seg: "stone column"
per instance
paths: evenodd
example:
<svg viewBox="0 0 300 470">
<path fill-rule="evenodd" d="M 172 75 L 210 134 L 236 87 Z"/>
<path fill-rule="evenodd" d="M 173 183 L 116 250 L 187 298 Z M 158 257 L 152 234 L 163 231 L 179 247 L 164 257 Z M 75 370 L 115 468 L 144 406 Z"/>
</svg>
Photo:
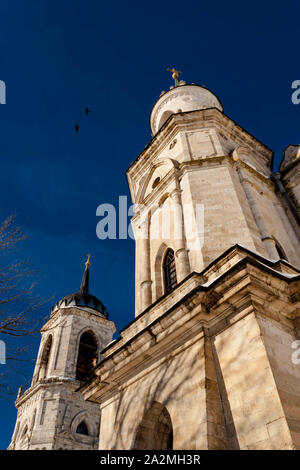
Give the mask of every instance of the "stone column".
<svg viewBox="0 0 300 470">
<path fill-rule="evenodd" d="M 268 256 L 273 259 L 278 259 L 279 257 L 278 253 L 275 247 L 276 243 L 269 233 L 266 227 L 264 220 L 257 203 L 256 196 L 251 183 L 248 179 L 244 178 L 240 168 L 237 169 L 240 180 L 242 186 L 249 204 L 251 210 L 255 221 L 261 235 L 261 239 L 266 249 Z"/>
<path fill-rule="evenodd" d="M 181 190 L 178 188 L 171 193 L 171 197 L 173 202 L 174 228 L 174 241 L 176 262 L 177 280 L 179 282 L 181 281 L 190 274 L 190 266 L 188 254 L 186 247 L 186 243 L 184 229 L 184 223 L 182 205 L 181 194 Z"/>
<path fill-rule="evenodd" d="M 141 258 L 141 267 L 140 265 L 141 273 L 141 281 L 140 285 L 141 291 L 141 303 L 142 311 L 144 311 L 147 307 L 151 305 L 152 301 L 152 283 L 151 278 L 150 255 L 150 250 L 149 227 L 149 218 L 148 214 L 145 218 L 144 216 L 140 226 L 139 232 L 140 240 L 139 239 Z"/>
</svg>

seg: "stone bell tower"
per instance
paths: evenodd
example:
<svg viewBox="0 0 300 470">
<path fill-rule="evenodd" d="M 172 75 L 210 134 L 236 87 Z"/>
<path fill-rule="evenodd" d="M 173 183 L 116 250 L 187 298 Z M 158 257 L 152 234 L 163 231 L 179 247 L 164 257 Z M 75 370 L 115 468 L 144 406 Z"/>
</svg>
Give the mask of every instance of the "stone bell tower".
<svg viewBox="0 0 300 470">
<path fill-rule="evenodd" d="M 95 377 L 80 389 L 86 400 L 97 402 L 102 410 L 99 449 L 300 449 L 300 367 L 292 355 L 300 333 L 300 234 L 297 212 L 299 208 L 299 148 L 287 151 L 278 179 L 272 174 L 273 152 L 224 113 L 220 100 L 205 87 L 178 81 L 178 72 L 172 70 L 175 83 L 167 92 L 162 92 L 149 115 L 153 138 L 126 171 L 132 199 L 137 208 L 132 223 L 136 241 L 136 304 L 135 319 L 122 330 L 119 338 L 103 350 L 104 360 L 94 369 Z"/>
<path fill-rule="evenodd" d="M 227 249 L 237 243 L 274 260 L 283 258 L 300 268 L 300 237 L 299 226 L 291 209 L 277 190 L 272 178 L 273 152 L 224 114 L 220 100 L 209 90 L 201 86 L 177 80 L 176 85 L 160 95 L 151 112 L 150 122 L 153 138 L 144 150 L 128 169 L 127 174 L 132 198 L 137 207 L 136 216 L 131 220 L 136 240 L 136 314 L 138 314 L 167 292 L 161 267 L 168 248 L 173 250 L 178 284 L 193 271 L 200 272 Z M 291 181 L 290 192 L 299 200 L 298 189 Z"/>
<path fill-rule="evenodd" d="M 108 312 L 102 303 L 89 292 L 89 271 L 90 263 L 88 259 L 79 291 L 65 297 L 57 303 L 52 310 L 50 318 L 41 330 L 42 337 L 38 354 L 31 387 L 23 393 L 20 388 L 16 403 L 18 411 L 16 424 L 11 443 L 9 449 L 35 450 L 94 449 L 98 447 L 100 416 L 100 411 L 98 406 L 92 403 L 84 401 L 80 393 L 76 391 L 80 385 L 92 377 L 92 370 L 102 357 L 101 351 L 107 344 L 111 342 L 115 327 L 114 323 L 108 319 Z"/>
</svg>

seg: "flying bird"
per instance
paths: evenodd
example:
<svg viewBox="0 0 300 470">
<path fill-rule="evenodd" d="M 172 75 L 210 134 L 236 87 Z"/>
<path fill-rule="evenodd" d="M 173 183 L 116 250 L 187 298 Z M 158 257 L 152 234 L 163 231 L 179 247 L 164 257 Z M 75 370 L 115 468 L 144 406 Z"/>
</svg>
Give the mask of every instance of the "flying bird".
<svg viewBox="0 0 300 470">
<path fill-rule="evenodd" d="M 85 109 L 85 114 L 87 115 L 91 112 L 87 106 Z"/>
<path fill-rule="evenodd" d="M 78 132 L 80 128 L 78 124 L 76 122 L 75 127 L 76 134 Z"/>
</svg>

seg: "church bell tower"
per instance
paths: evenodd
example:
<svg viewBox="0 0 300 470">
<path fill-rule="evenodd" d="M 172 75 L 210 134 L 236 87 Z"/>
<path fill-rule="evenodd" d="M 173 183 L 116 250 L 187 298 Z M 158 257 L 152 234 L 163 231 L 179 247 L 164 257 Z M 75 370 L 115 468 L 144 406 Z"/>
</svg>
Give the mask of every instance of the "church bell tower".
<svg viewBox="0 0 300 470">
<path fill-rule="evenodd" d="M 135 284 L 136 300 L 135 319 L 121 331 L 120 338 L 103 350 L 104 359 L 95 370 L 95 378 L 81 387 L 84 398 L 98 403 L 102 410 L 99 449 L 142 449 L 146 450 L 199 449 L 300 449 L 300 369 L 292 354 L 300 333 L 300 281 L 299 176 L 299 146 L 288 146 L 278 175 L 272 174 L 273 152 L 265 145 L 225 114 L 221 102 L 215 94 L 203 86 L 188 84 L 178 78 L 179 72 L 173 69 L 174 86 L 161 93 L 150 114 L 152 139 L 127 170 L 130 193 L 136 209 L 132 222 L 136 243 Z"/>
<path fill-rule="evenodd" d="M 16 403 L 18 412 L 16 424 L 9 450 L 47 450 L 94 449 L 98 448 L 100 418 L 100 409 L 96 404 L 85 401 L 77 390 L 80 385 L 92 378 L 92 370 L 102 358 L 101 351 L 107 344 L 111 342 L 115 327 L 114 323 L 108 319 L 108 313 L 102 302 L 89 292 L 89 278 L 90 262 L 88 258 L 79 291 L 63 298 L 53 307 L 50 318 L 41 330 L 42 337 L 33 376 L 31 387 L 23 393 L 20 388 Z"/>
<path fill-rule="evenodd" d="M 249 133 L 244 130 L 225 114 L 221 102 L 211 91 L 204 87 L 179 81 L 177 72 L 175 83 L 167 92 L 163 91 L 151 111 L 150 122 L 153 139 L 129 168 L 127 173 L 132 200 L 137 206 L 136 214 L 132 221 L 136 242 L 136 316 L 169 291 L 168 269 L 166 258 L 173 264 L 174 278 L 172 282 L 177 284 L 193 272 L 200 272 L 231 246 L 238 244 L 273 260 L 283 258 L 296 266 L 300 267 L 300 241 L 299 227 L 293 213 L 274 183 L 272 177 L 273 152 Z M 298 183 L 289 185 L 299 187 L 299 176 Z M 296 195 L 298 190 L 291 189 Z"/>
</svg>

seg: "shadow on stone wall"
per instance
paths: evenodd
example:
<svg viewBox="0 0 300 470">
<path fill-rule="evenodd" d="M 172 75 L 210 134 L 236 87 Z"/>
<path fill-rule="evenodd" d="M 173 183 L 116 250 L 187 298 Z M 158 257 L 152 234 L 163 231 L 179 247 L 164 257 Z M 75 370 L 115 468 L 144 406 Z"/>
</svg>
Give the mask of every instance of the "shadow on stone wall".
<svg viewBox="0 0 300 470">
<path fill-rule="evenodd" d="M 111 449 L 165 449 L 170 443 L 165 436 L 172 434 L 172 444 L 174 449 L 240 449 L 231 409 L 230 403 L 217 353 L 212 341 L 206 330 L 205 336 L 196 341 L 193 345 L 184 349 L 178 354 L 171 357 L 171 353 L 162 364 L 154 364 L 162 358 L 154 358 L 151 367 L 155 369 L 151 371 L 143 370 L 142 363 L 140 368 L 144 376 L 119 393 L 119 399 L 115 415 L 114 432 L 115 439 Z M 256 380 L 246 374 L 245 380 Z M 231 367 L 230 362 L 222 367 Z M 239 356 L 239 349 L 235 352 Z M 240 348 L 244 347 L 241 341 Z M 137 367 L 136 373 L 140 372 Z"/>
</svg>

